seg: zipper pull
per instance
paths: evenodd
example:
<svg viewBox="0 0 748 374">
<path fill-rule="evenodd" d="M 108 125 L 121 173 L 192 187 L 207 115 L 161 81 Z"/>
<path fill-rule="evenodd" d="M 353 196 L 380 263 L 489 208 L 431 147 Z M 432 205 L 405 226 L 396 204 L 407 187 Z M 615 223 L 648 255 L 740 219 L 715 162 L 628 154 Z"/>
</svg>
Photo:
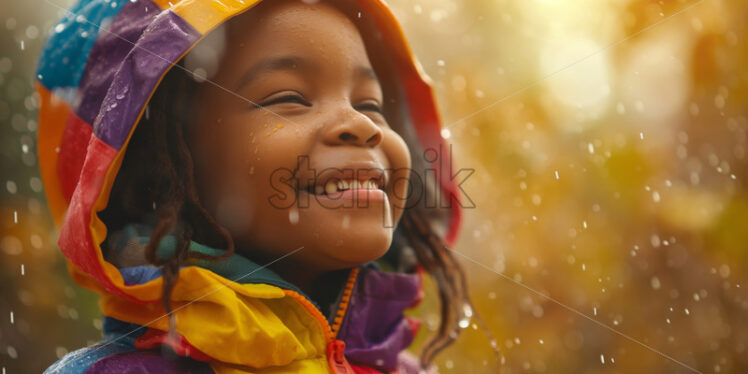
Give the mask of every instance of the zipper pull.
<svg viewBox="0 0 748 374">
<path fill-rule="evenodd" d="M 355 374 L 352 368 L 345 358 L 344 353 L 345 347 L 345 343 L 341 340 L 336 339 L 329 342 L 327 348 L 328 358 L 328 362 L 330 366 L 331 370 L 333 374 Z"/>
</svg>

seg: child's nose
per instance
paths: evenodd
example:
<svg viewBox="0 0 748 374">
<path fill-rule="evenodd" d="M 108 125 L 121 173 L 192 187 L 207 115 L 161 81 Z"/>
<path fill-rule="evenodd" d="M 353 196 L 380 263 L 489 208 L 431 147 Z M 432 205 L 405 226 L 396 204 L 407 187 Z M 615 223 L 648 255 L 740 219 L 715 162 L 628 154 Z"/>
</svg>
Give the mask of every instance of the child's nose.
<svg viewBox="0 0 748 374">
<path fill-rule="evenodd" d="M 376 146 L 382 141 L 383 133 L 381 127 L 377 125 L 369 118 L 365 115 L 355 110 L 352 110 L 345 115 L 340 116 L 334 120 L 334 122 L 325 128 L 324 140 L 326 144 L 335 145 L 350 145 L 372 147 Z"/>
</svg>

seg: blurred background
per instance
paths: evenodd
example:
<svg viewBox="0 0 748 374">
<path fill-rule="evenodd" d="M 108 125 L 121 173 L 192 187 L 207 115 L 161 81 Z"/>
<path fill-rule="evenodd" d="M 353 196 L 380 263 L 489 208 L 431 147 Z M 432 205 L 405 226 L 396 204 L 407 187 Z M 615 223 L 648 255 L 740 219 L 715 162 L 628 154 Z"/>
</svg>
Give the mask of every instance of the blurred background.
<svg viewBox="0 0 748 374">
<path fill-rule="evenodd" d="M 445 127 L 442 134 L 452 145 L 457 166 L 476 170 L 462 186 L 476 208 L 465 210 L 465 226 L 455 247 L 469 276 L 473 301 L 506 358 L 505 373 L 748 373 L 748 165 L 746 161 L 748 120 L 748 2 L 728 0 L 493 0 L 489 1 L 389 0 L 426 72 L 433 78 Z M 33 93 L 33 73 L 44 38 L 62 12 L 43 0 L 0 2 L 0 366 L 3 374 L 39 372 L 65 353 L 99 340 L 101 325 L 95 295 L 74 285 L 68 276 L 45 200 L 35 155 L 36 99 Z M 441 373 L 497 373 L 489 341 L 478 325 L 469 324 L 456 344 L 445 351 L 437 360 Z M 439 324 L 435 297 L 428 297 L 417 312 L 426 320 L 424 335 Z M 71 0 L 52 0 L 67 8 Z"/>
</svg>

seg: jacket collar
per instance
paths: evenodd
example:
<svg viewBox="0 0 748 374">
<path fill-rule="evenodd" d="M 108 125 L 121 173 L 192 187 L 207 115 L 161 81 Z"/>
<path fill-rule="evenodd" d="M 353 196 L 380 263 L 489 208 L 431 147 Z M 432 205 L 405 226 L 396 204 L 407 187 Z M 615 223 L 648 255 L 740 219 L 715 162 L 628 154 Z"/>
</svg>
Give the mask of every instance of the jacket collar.
<svg viewBox="0 0 748 374">
<path fill-rule="evenodd" d="M 274 272 L 253 262 L 242 256 L 235 254 L 224 261 L 191 260 L 187 265 L 201 267 L 240 284 L 269 285 L 292 291 L 302 296 L 326 317 L 336 339 L 346 343 L 346 356 L 351 362 L 389 371 L 397 369 L 397 355 L 411 344 L 420 324 L 418 320 L 402 315 L 405 310 L 416 305 L 422 297 L 420 272 L 413 274 L 384 272 L 374 261 L 347 272 L 339 272 L 343 277 L 332 277 L 320 286 L 329 286 L 328 296 L 332 295 L 332 303 L 322 302 L 327 311 L 320 307 L 320 296 L 315 300 L 304 294 L 298 287 L 287 281 Z M 151 231 L 147 225 L 130 225 L 110 238 L 111 256 L 120 260 L 133 257 L 131 252 L 139 251 L 142 259 L 142 250 L 149 239 Z M 137 334 L 141 347 L 153 348 L 166 343 L 165 336 L 148 332 L 139 325 L 110 323 L 105 325 L 105 336 L 118 336 L 126 330 L 138 329 L 143 331 Z M 126 284 L 135 285 L 147 283 L 161 276 L 160 268 L 150 265 L 136 265 L 119 268 Z M 177 240 L 171 236 L 165 236 L 157 249 L 157 256 L 164 258 L 173 255 Z M 178 353 L 198 359 L 209 360 L 210 356 L 204 355 L 184 340 L 184 346 L 172 346 Z M 212 256 L 220 255 L 223 251 L 193 242 L 189 250 Z M 349 274 L 345 282 L 345 273 Z"/>
</svg>

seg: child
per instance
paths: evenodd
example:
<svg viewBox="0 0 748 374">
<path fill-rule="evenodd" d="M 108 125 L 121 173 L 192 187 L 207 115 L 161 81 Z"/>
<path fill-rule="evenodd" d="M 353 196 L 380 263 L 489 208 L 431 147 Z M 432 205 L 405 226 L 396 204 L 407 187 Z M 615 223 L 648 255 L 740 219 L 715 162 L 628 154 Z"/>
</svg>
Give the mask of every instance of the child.
<svg viewBox="0 0 748 374">
<path fill-rule="evenodd" d="M 83 0 L 55 27 L 40 62 L 38 90 L 41 100 L 38 153 L 51 211 L 60 230 L 59 244 L 76 282 L 101 294 L 105 341 L 68 354 L 48 369 L 48 373 L 245 373 L 414 373 L 430 366 L 435 354 L 452 342 L 473 315 L 461 269 L 441 239 L 444 223 L 448 221 L 447 244 L 455 239 L 459 222 L 459 203 L 448 157 L 444 153 L 432 94 L 390 10 L 379 0 L 342 1 L 160 0 Z M 406 352 L 420 323 L 402 313 L 421 299 L 421 269 L 435 279 L 441 303 L 441 323 L 436 335 L 425 347 L 418 361 Z"/>
</svg>

